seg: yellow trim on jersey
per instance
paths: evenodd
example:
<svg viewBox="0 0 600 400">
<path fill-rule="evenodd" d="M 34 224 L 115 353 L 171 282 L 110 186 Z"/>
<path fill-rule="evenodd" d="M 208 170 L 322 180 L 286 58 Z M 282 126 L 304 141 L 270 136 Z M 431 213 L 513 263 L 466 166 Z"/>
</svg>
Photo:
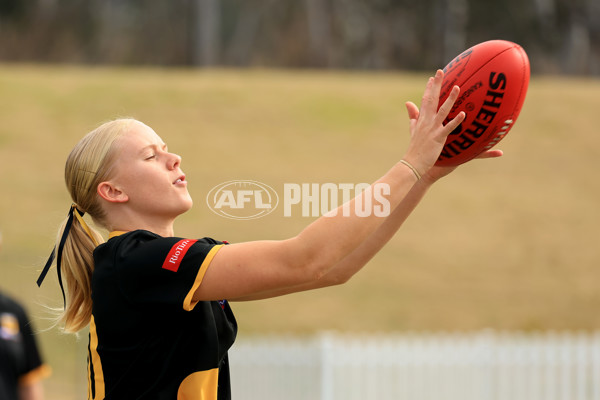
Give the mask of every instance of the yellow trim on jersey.
<svg viewBox="0 0 600 400">
<path fill-rule="evenodd" d="M 51 375 L 52 370 L 47 364 L 43 364 L 38 367 L 19 377 L 18 382 L 19 385 L 29 385 L 37 382 Z"/>
<path fill-rule="evenodd" d="M 88 400 L 104 399 L 105 395 L 105 386 L 103 373 L 101 360 L 97 350 L 98 344 L 98 340 L 94 316 L 92 315 L 90 323 L 90 348 L 91 358 L 88 362 Z M 93 377 L 95 384 L 95 396 L 92 397 L 92 385 L 91 366 L 93 366 L 94 377 Z"/>
<path fill-rule="evenodd" d="M 108 240 L 109 239 L 119 236 L 128 232 L 129 231 L 111 231 L 109 234 Z"/>
<path fill-rule="evenodd" d="M 177 395 L 177 400 L 217 400 L 218 376 L 219 371 L 217 367 L 213 369 L 204 371 L 199 371 L 187 376 L 182 382 L 179 387 Z"/>
<path fill-rule="evenodd" d="M 201 284 L 205 274 L 212 260 L 215 255 L 224 245 L 215 245 L 209 252 L 206 256 L 201 265 L 193 285 L 184 300 L 183 307 L 185 311 L 190 311 L 194 308 L 198 301 L 193 301 L 193 296 L 195 292 Z"/>
</svg>

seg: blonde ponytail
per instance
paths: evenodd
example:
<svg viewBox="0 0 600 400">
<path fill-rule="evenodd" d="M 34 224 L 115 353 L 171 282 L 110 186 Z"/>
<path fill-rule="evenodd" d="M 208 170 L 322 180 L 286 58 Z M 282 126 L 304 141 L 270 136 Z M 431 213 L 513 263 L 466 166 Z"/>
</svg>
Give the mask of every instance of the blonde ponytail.
<svg viewBox="0 0 600 400">
<path fill-rule="evenodd" d="M 94 267 L 93 258 L 93 252 L 96 246 L 104 241 L 101 235 L 95 230 L 86 225 L 82 225 L 79 219 L 74 218 L 63 247 L 61 269 L 65 279 L 65 288 L 66 298 L 65 309 L 60 318 L 60 322 L 64 324 L 65 331 L 74 333 L 84 328 L 89 323 L 92 311 L 91 302 L 91 278 Z M 62 237 L 67 223 L 68 217 L 61 226 L 57 240 L 58 244 Z"/>
<path fill-rule="evenodd" d="M 56 241 L 56 246 L 38 280 L 38 286 L 42 282 L 56 254 L 57 273 L 65 301 L 65 309 L 59 318 L 59 322 L 64 323 L 64 330 L 73 333 L 83 329 L 90 321 L 92 312 L 91 281 L 94 268 L 93 253 L 96 246 L 104 241 L 101 235 L 86 224 L 83 218 L 84 213 L 89 214 L 96 225 L 106 227 L 105 215 L 96 192 L 98 184 L 109 179 L 117 153 L 116 144 L 118 139 L 135 120 L 131 119 L 119 119 L 105 123 L 86 135 L 72 150 L 65 165 L 65 180 L 67 188 L 74 202 L 65 221 L 61 224 Z M 65 284 L 63 289 L 62 277 L 63 275 Z"/>
</svg>

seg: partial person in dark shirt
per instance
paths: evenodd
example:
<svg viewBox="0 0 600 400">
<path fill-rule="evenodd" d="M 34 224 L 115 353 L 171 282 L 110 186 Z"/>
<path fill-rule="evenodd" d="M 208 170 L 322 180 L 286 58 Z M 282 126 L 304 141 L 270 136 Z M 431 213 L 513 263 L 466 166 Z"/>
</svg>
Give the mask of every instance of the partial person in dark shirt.
<svg viewBox="0 0 600 400">
<path fill-rule="evenodd" d="M 33 331 L 33 327 L 23 306 L 14 299 L 0 291 L 0 400 L 40 400 L 44 399 L 42 379 L 49 375 L 50 369 L 42 361 Z M 0 235 L 0 248 L 2 239 Z"/>
</svg>

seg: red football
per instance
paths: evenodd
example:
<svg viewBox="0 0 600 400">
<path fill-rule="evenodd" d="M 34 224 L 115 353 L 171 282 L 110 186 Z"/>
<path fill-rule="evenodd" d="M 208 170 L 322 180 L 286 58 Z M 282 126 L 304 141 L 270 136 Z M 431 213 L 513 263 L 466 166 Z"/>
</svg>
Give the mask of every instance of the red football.
<svg viewBox="0 0 600 400">
<path fill-rule="evenodd" d="M 459 127 L 450 134 L 436 164 L 448 166 L 461 164 L 474 158 L 482 152 L 489 149 L 502 140 L 516 122 L 524 102 L 529 82 L 530 72 L 528 57 L 522 47 L 515 43 L 501 40 L 492 40 L 475 45 L 454 58 L 444 69 L 445 74 L 440 97 L 440 105 L 445 101 L 453 86 L 458 85 L 461 91 L 447 120 L 453 119 L 460 111 L 466 112 L 466 117 Z"/>
</svg>

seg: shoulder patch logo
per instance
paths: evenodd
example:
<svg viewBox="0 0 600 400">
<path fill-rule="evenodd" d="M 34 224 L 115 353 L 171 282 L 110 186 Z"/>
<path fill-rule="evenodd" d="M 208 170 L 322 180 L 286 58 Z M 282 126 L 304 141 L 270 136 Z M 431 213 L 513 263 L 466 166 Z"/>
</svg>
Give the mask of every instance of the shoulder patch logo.
<svg viewBox="0 0 600 400">
<path fill-rule="evenodd" d="M 184 239 L 179 241 L 172 247 L 163 263 L 162 268 L 175 272 L 177 272 L 182 260 L 189 249 L 197 240 Z"/>
</svg>

